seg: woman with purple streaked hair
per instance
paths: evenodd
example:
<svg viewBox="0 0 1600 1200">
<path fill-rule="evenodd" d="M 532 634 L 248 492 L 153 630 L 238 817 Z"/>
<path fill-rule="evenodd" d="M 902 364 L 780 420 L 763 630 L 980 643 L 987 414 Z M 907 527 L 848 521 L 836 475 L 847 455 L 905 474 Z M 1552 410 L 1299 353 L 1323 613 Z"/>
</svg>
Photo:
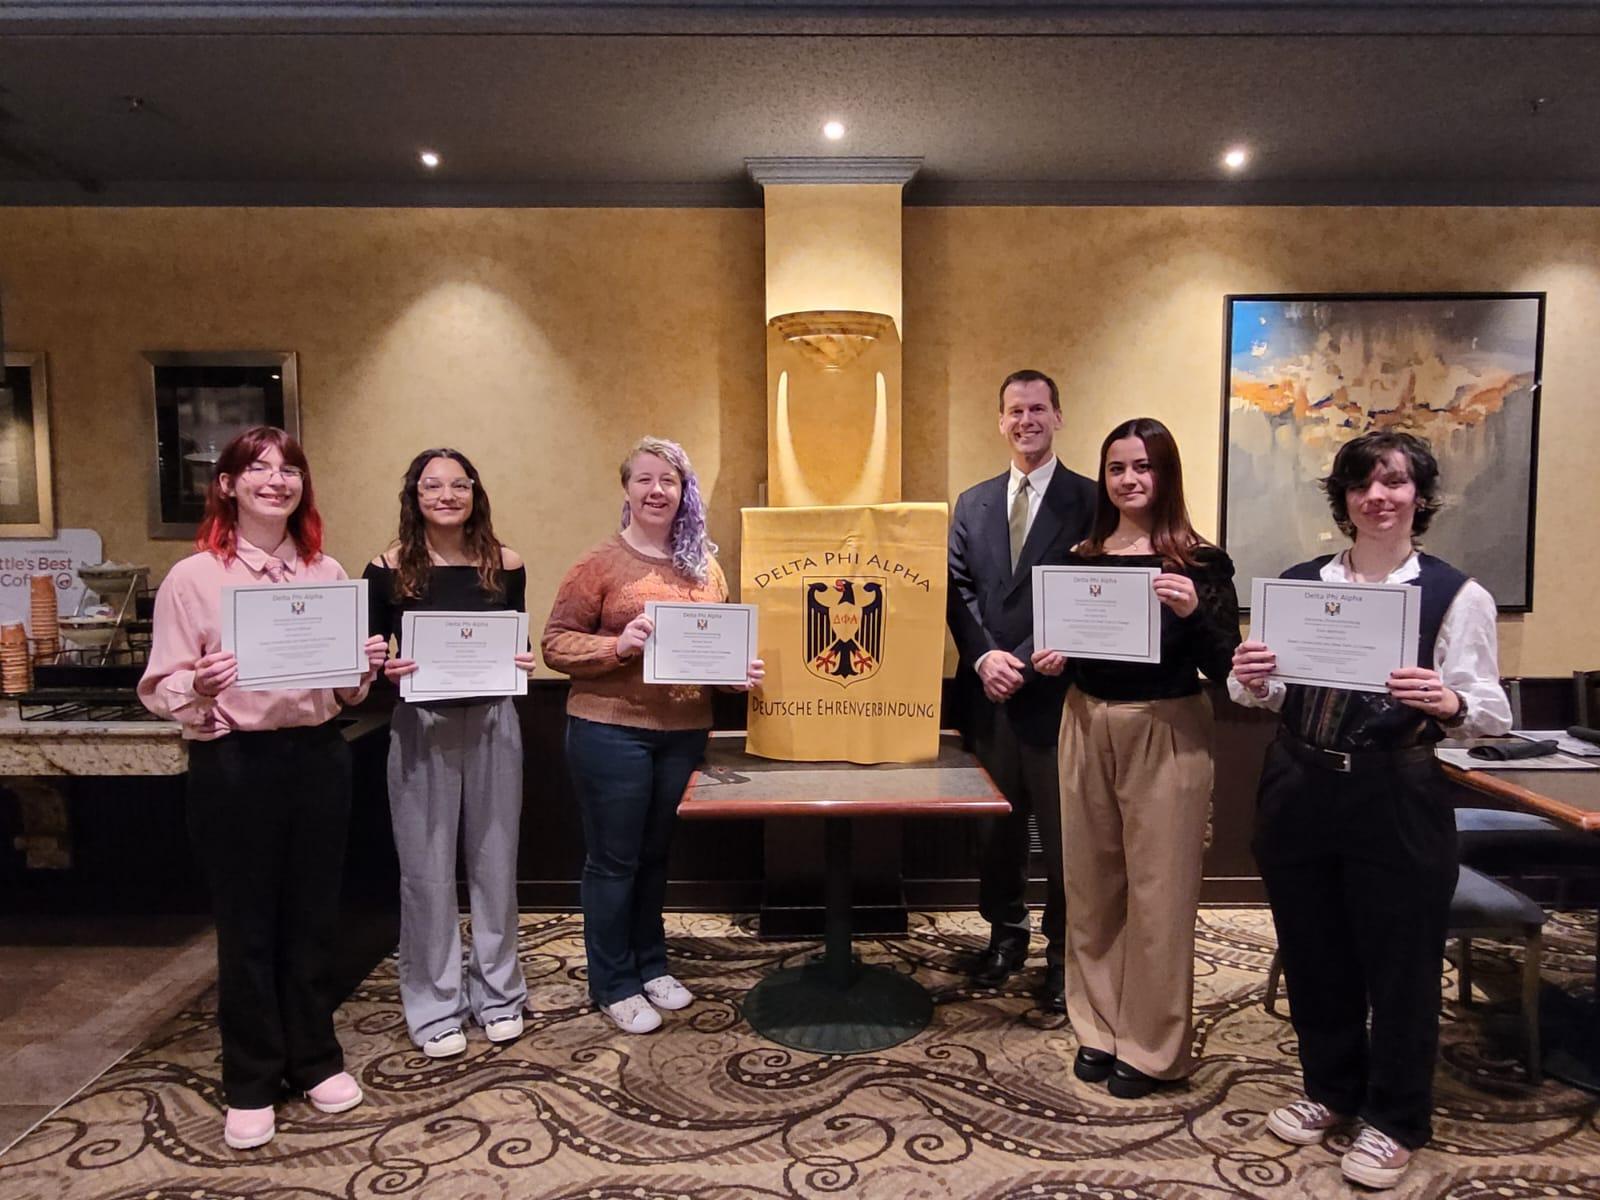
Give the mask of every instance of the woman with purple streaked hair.
<svg viewBox="0 0 1600 1200">
<path fill-rule="evenodd" d="M 661 1026 L 660 1009 L 682 1009 L 693 1001 L 691 992 L 668 972 L 663 917 L 669 844 L 678 801 L 704 750 L 711 723 L 710 696 L 704 686 L 650 686 L 643 682 L 642 651 L 654 628 L 644 609 L 651 601 L 700 604 L 727 602 L 728 588 L 707 534 L 705 507 L 694 471 L 681 445 L 648 436 L 638 442 L 620 466 L 624 501 L 619 532 L 584 555 L 562 581 L 541 641 L 546 663 L 571 677 L 565 754 L 582 817 L 586 851 L 581 888 L 590 995 L 598 1008 L 626 1033 L 646 1033 Z M 758 686 L 765 672 L 761 660 L 751 661 L 744 690 Z"/>
</svg>

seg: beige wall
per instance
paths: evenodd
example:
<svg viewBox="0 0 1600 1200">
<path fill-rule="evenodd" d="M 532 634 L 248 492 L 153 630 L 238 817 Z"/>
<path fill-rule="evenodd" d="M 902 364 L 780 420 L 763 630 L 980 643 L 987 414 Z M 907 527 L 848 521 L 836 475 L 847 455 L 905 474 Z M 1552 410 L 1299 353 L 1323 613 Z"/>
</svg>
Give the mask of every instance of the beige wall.
<svg viewBox="0 0 1600 1200">
<path fill-rule="evenodd" d="M 110 556 L 167 566 L 185 547 L 144 538 L 151 431 L 140 388 L 140 349 L 279 348 L 299 350 L 304 431 L 336 557 L 355 567 L 392 534 L 398 476 L 414 449 L 444 440 L 468 451 L 486 475 L 503 538 L 539 562 L 530 581 L 530 608 L 540 617 L 563 567 L 614 525 L 616 458 L 645 429 L 683 440 L 706 481 L 725 567 L 737 577 L 738 507 L 755 503 L 766 455 L 762 213 L 754 210 L 40 210 L 0 208 L 0 264 L 9 346 L 49 353 L 58 523 L 100 528 Z M 1600 492 L 1589 464 L 1600 444 L 1588 412 L 1600 367 L 1600 212 L 1593 209 L 912 209 L 905 212 L 904 498 L 942 500 L 1004 466 L 1004 448 L 995 429 L 995 386 L 1007 370 L 1024 363 L 1052 372 L 1066 391 L 1063 458 L 1088 473 L 1101 436 L 1116 419 L 1147 412 L 1168 422 L 1184 447 L 1192 508 L 1206 532 L 1215 530 L 1224 293 L 1281 290 L 1548 290 L 1534 614 L 1501 621 L 1506 673 L 1558 674 L 1595 661 L 1588 617 L 1600 588 L 1600 557 L 1560 537 L 1600 526 Z"/>
<path fill-rule="evenodd" d="M 160 572 L 189 549 L 184 543 L 146 539 L 146 488 L 154 433 L 140 390 L 142 349 L 292 349 L 299 353 L 303 432 L 333 553 L 353 573 L 386 543 L 396 527 L 398 482 L 411 455 L 428 445 L 453 444 L 474 459 L 491 493 L 499 535 L 531 560 L 529 608 L 541 622 L 561 573 L 584 547 L 613 531 L 621 497 L 615 468 L 626 448 L 646 431 L 683 441 L 702 476 L 730 577 L 737 579 L 738 508 L 755 503 L 765 456 L 765 362 L 761 212 L 730 210 L 0 210 L 0 270 L 9 345 L 49 353 L 58 524 L 98 528 L 109 557 L 151 562 Z"/>
<path fill-rule="evenodd" d="M 943 498 L 1005 468 L 1005 448 L 996 430 L 996 388 L 1008 370 L 1027 365 L 1050 372 L 1062 386 L 1065 421 L 1057 446 L 1066 464 L 1091 476 L 1103 434 L 1122 418 L 1150 414 L 1169 424 L 1182 447 L 1190 507 L 1203 532 L 1215 536 L 1220 445 L 1223 296 L 1229 292 L 1407 290 L 1543 290 L 1548 292 L 1540 430 L 1534 613 L 1501 620 L 1502 670 L 1507 674 L 1560 674 L 1598 662 L 1591 616 L 1600 587 L 1600 558 L 1587 543 L 1600 522 L 1600 487 L 1591 464 L 1600 448 L 1595 412 L 1596 381 L 1600 379 L 1600 209 L 922 208 L 905 213 L 904 489 L 907 500 Z"/>
</svg>

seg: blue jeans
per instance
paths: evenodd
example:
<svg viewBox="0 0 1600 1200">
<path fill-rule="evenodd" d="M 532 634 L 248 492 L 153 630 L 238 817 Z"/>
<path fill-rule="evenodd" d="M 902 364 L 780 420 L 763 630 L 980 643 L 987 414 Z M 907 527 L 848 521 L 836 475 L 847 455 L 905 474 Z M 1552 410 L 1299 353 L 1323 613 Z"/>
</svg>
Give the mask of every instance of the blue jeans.
<svg viewBox="0 0 1600 1200">
<path fill-rule="evenodd" d="M 598 1005 L 606 1005 L 641 992 L 643 983 L 668 973 L 663 918 L 670 840 L 677 806 L 690 777 L 703 758 L 707 730 L 654 730 L 569 718 L 565 742 L 567 762 L 580 808 L 586 851 L 581 890 L 590 995 Z"/>
</svg>

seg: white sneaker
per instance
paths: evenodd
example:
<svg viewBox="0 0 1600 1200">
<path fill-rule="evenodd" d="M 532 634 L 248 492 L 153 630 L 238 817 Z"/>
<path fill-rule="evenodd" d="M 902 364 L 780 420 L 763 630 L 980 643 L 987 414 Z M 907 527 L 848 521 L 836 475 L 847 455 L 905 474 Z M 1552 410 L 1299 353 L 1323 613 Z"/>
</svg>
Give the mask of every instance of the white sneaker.
<svg viewBox="0 0 1600 1200">
<path fill-rule="evenodd" d="M 487 1039 L 493 1043 L 504 1043 L 512 1041 L 521 1036 L 524 1030 L 523 1017 L 517 1013 L 510 1013 L 492 1019 L 485 1023 L 484 1028 Z"/>
<path fill-rule="evenodd" d="M 467 1040 L 461 1027 L 450 1027 L 428 1039 L 421 1048 L 425 1056 L 434 1059 L 443 1059 L 453 1057 L 464 1053 L 467 1047 Z"/>
<path fill-rule="evenodd" d="M 601 1006 L 601 1011 L 623 1031 L 632 1034 L 641 1034 L 651 1032 L 659 1028 L 662 1023 L 661 1017 L 642 994 L 636 994 L 610 1004 Z"/>
<path fill-rule="evenodd" d="M 669 974 L 646 981 L 643 985 L 644 993 L 652 1005 L 659 1009 L 678 1010 L 685 1008 L 694 1001 L 694 996 L 681 982 Z"/>
</svg>

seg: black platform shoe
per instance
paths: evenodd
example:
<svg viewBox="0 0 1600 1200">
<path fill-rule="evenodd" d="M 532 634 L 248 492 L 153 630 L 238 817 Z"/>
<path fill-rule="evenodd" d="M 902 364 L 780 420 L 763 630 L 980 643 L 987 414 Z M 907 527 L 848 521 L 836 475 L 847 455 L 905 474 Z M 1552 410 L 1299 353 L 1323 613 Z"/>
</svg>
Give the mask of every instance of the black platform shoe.
<svg viewBox="0 0 1600 1200">
<path fill-rule="evenodd" d="M 1166 1082 L 1150 1076 L 1118 1060 L 1111 1072 L 1107 1087 L 1111 1095 L 1123 1099 L 1137 1099 L 1145 1097 L 1158 1089 Z"/>
<path fill-rule="evenodd" d="M 1073 1070 L 1076 1077 L 1086 1082 L 1097 1083 L 1104 1081 L 1111 1075 L 1116 1062 L 1114 1054 L 1086 1047 L 1079 1047 L 1074 1061 Z"/>
</svg>

